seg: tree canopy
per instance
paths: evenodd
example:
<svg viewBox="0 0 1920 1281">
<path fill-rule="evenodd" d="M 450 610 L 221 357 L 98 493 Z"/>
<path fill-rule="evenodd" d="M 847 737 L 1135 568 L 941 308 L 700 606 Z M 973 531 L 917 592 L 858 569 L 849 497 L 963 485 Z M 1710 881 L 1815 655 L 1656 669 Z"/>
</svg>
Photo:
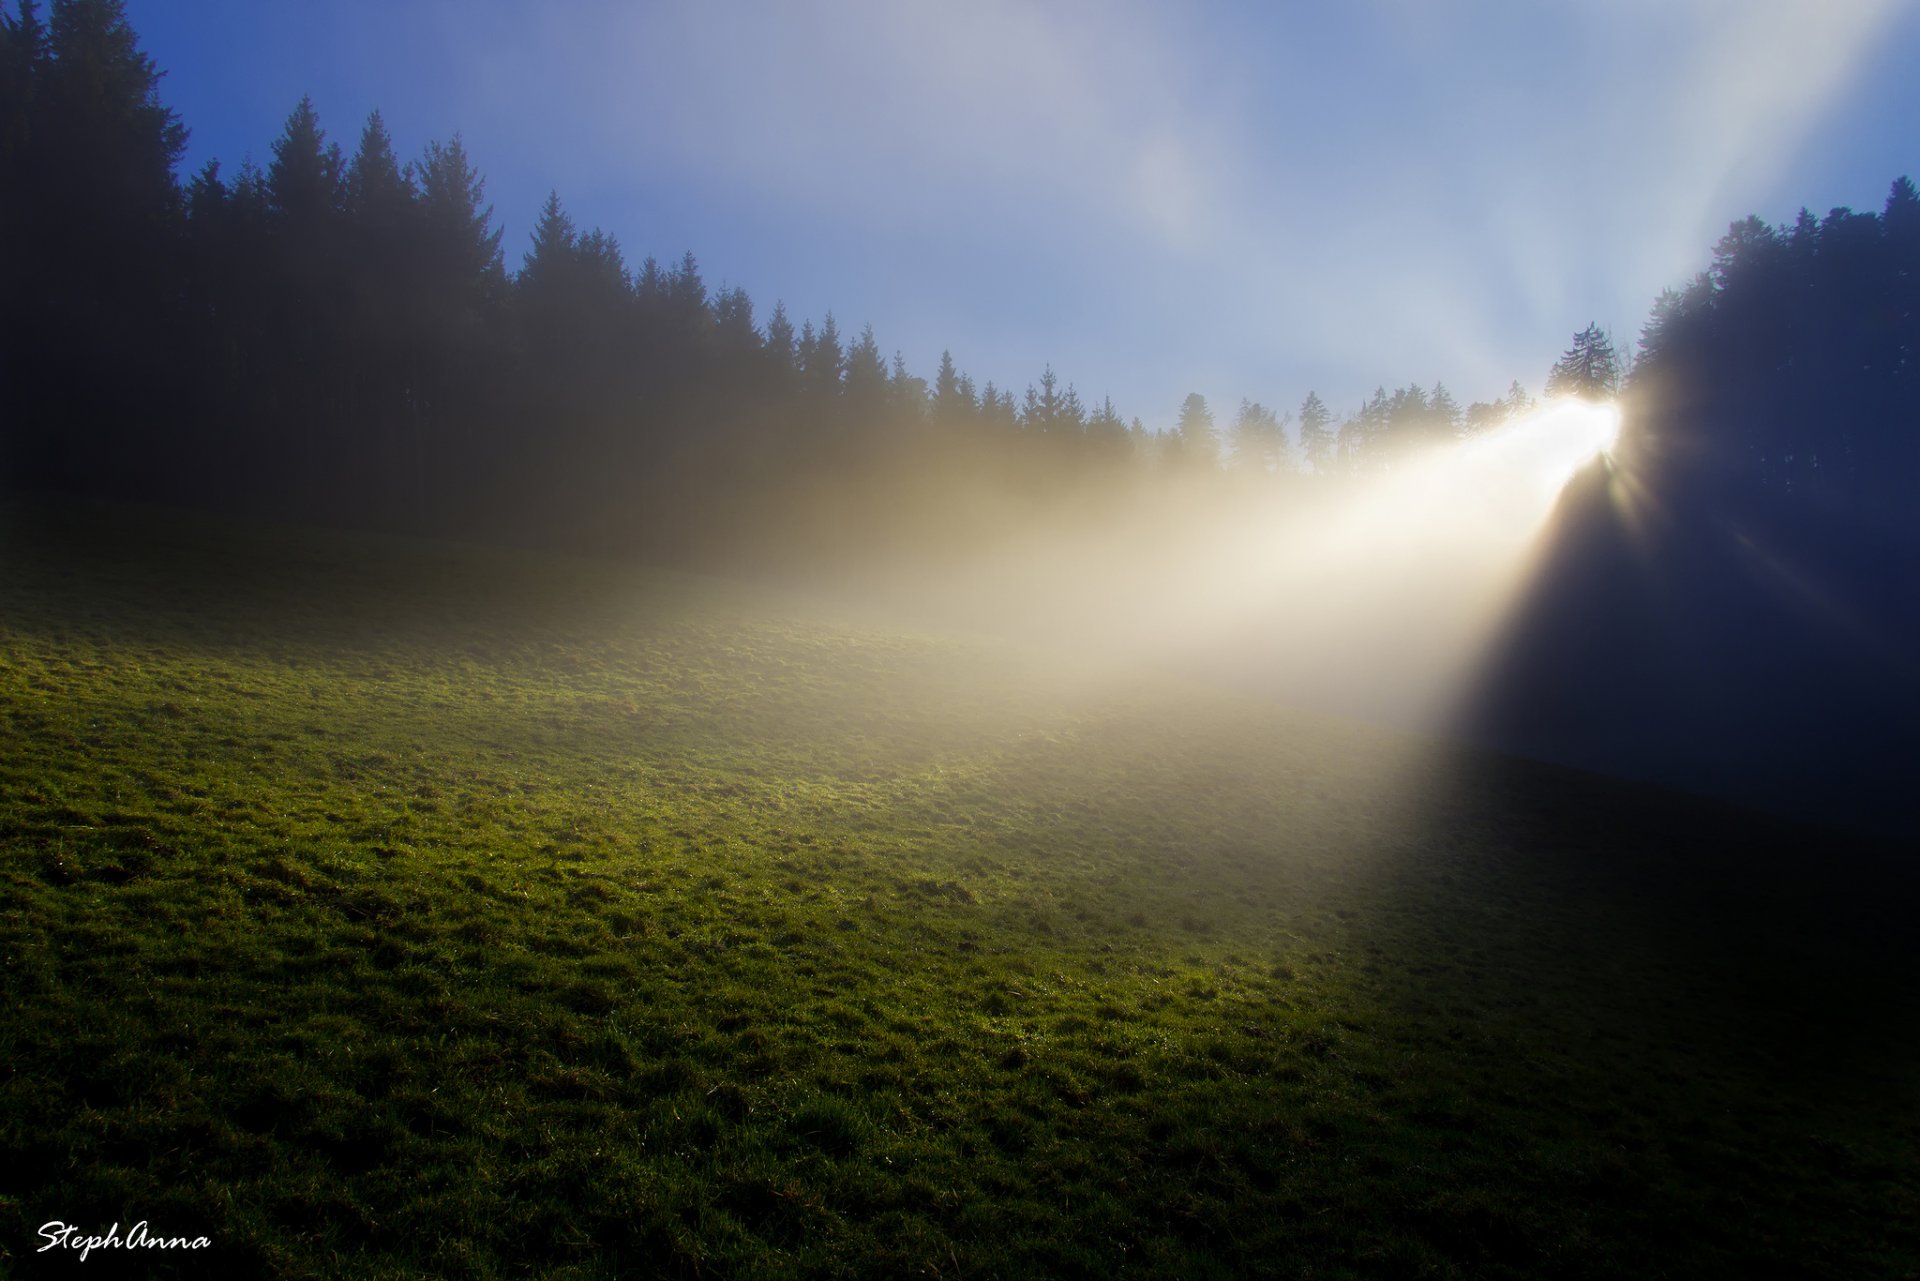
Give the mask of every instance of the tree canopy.
<svg viewBox="0 0 1920 1281">
<path fill-rule="evenodd" d="M 796 318 L 778 300 L 762 313 L 739 284 L 714 285 L 693 253 L 635 261 L 610 229 L 578 227 L 554 192 L 509 266 L 484 181 L 457 134 L 403 158 L 378 111 L 361 123 L 350 155 L 329 137 L 316 104 L 301 97 L 266 148 L 267 167 L 207 165 L 183 184 L 174 173 L 187 137 L 117 0 L 55 0 L 47 15 L 19 0 L 0 20 L 0 373 L 6 389 L 5 466 L 16 483 L 247 507 L 346 521 L 624 547 L 671 558 L 750 543 L 768 555 L 881 544 L 915 521 L 992 537 L 991 512 L 1160 503 L 1168 475 L 1282 503 L 1303 487 L 1391 469 L 1412 452 L 1496 428 L 1532 405 L 1523 387 L 1463 407 L 1443 382 L 1384 385 L 1341 416 L 1310 390 L 1290 416 L 1248 397 L 1222 430 L 1198 390 L 1157 433 L 1046 365 L 1026 388 L 971 376 L 947 351 L 924 379 L 866 323 L 849 340 L 834 314 Z M 1895 512 L 1915 474 L 1913 317 L 1920 270 L 1920 197 L 1902 177 L 1879 215 L 1840 209 L 1775 228 L 1753 217 L 1732 225 L 1703 275 L 1657 299 L 1633 362 L 1590 324 L 1548 374 L 1548 395 L 1631 396 L 1685 456 L 1735 489 L 1822 494 Z"/>
<path fill-rule="evenodd" d="M 1545 392 L 1549 396 L 1570 396 L 1592 400 L 1607 400 L 1617 395 L 1621 386 L 1620 362 L 1609 335 L 1596 324 L 1592 324 L 1574 336 L 1573 344 L 1548 373 Z"/>
</svg>

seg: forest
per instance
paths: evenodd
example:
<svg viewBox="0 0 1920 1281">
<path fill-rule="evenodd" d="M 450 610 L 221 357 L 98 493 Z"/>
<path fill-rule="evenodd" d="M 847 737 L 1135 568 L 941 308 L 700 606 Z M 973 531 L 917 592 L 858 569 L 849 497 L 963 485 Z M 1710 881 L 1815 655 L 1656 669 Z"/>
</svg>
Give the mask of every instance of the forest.
<svg viewBox="0 0 1920 1281">
<path fill-rule="evenodd" d="M 1482 432 L 1534 403 L 1519 378 L 1497 401 L 1461 405 L 1442 384 L 1381 389 L 1346 411 L 1301 388 L 1218 415 L 1197 391 L 1162 431 L 1104 400 L 1095 407 L 1036 353 L 1040 374 L 1022 390 L 969 376 L 946 355 L 927 377 L 863 328 L 758 307 L 742 287 L 711 289 L 694 253 L 632 264 L 614 233 L 578 227 L 554 193 L 524 247 L 503 244 L 479 169 L 457 135 L 402 159 L 377 111 L 344 148 L 303 97 L 271 143 L 269 164 L 178 174 L 188 128 L 162 99 L 162 75 L 114 2 L 71 0 L 41 11 L 26 1 L 0 25 L 0 373 L 6 392 L 1 448 L 8 486 L 626 556 L 654 564 L 746 572 L 837 569 L 881 559 L 925 568 L 1011 547 L 1040 529 L 1171 531 L 1196 512 L 1277 507 L 1393 469 L 1405 449 Z M 1902 176 L 1877 213 L 1838 208 L 1776 227 L 1754 216 L 1732 225 L 1697 278 L 1660 296 L 1631 351 L 1590 325 L 1545 377 L 1544 393 L 1619 397 L 1628 417 L 1616 461 L 1640 508 L 1635 539 L 1676 540 L 1658 559 L 1718 591 L 1806 615 L 1808 598 L 1884 651 L 1913 634 L 1920 434 L 1914 423 L 1920 195 Z M 1593 568 L 1610 518 L 1563 521 L 1561 561 L 1505 666 L 1495 666 L 1484 733 L 1497 741 L 1575 756 L 1518 723 L 1571 720 L 1572 652 L 1587 672 L 1633 648 L 1617 610 L 1596 612 L 1624 573 Z M 1751 656 L 1781 630 L 1731 603 L 1698 625 L 1760 636 L 1729 643 Z M 1726 697 L 1750 704 L 1789 679 L 1764 664 Z M 1748 551 L 1692 557 L 1732 536 Z M 1792 662 L 1852 663 L 1830 648 Z"/>
<path fill-rule="evenodd" d="M 595 542 L 661 559 L 702 558 L 730 539 L 831 551 L 834 523 L 850 548 L 928 508 L 929 498 L 984 489 L 1016 509 L 1149 501 L 1156 476 L 1201 473 L 1283 494 L 1289 483 L 1388 467 L 1396 445 L 1480 431 L 1530 402 L 1519 380 L 1501 401 L 1460 406 L 1443 385 L 1382 389 L 1342 417 L 1309 390 L 1290 413 L 1247 401 L 1219 420 L 1196 393 L 1168 433 L 1151 432 L 1106 400 L 1094 407 L 1049 367 L 1021 392 L 970 378 L 947 358 L 926 378 L 886 351 L 870 326 L 850 335 L 832 314 L 797 322 L 777 302 L 762 315 L 742 288 L 709 290 L 694 254 L 632 265 L 612 232 L 577 227 L 554 194 L 524 247 L 502 245 L 479 171 L 457 136 L 403 160 L 376 111 L 346 151 L 302 98 L 271 145 L 268 167 L 176 175 L 188 131 L 160 97 L 161 75 L 114 4 L 58 4 L 45 22 L 29 3 L 5 21 L 0 128 L 9 471 L 16 484 L 298 513 L 336 521 Z M 1717 248 L 1712 270 L 1656 304 L 1631 378 L 1597 329 L 1575 341 L 1582 385 L 1610 393 L 1622 383 L 1688 415 L 1720 448 L 1691 452 L 1731 487 L 1888 509 L 1890 478 L 1912 472 L 1913 434 L 1895 429 L 1911 372 L 1917 198 L 1902 178 L 1880 215 L 1840 209 L 1777 231 L 1755 218 L 1735 226 Z"/>
<path fill-rule="evenodd" d="M 512 244 L 459 134 L 401 156 L 383 117 L 328 123 L 293 84 L 284 121 L 258 121 L 265 162 L 183 169 L 188 129 L 119 0 L 0 0 L 0 1084 L 0 1276 L 69 1260 L 112 1275 L 310 1277 L 1169 1277 L 1530 1278 L 1920 1276 L 1920 815 L 1919 192 L 1899 177 L 1879 209 L 1736 221 L 1628 341 L 1569 313 L 1492 401 L 1403 375 L 1211 404 L 1200 374 L 1171 422 L 1144 421 L 1035 349 L 1028 370 L 915 369 L 858 316 L 791 314 L 688 252 L 646 257 L 636 229 L 581 226 L 558 191 Z M 362 51 L 366 5 L 324 14 Z"/>
</svg>

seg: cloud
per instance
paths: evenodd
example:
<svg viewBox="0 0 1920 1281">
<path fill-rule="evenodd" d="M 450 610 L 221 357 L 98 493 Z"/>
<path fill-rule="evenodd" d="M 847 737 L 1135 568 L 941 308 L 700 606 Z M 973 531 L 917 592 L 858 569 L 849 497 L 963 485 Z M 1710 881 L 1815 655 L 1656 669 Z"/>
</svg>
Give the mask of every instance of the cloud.
<svg viewBox="0 0 1920 1281">
<path fill-rule="evenodd" d="M 967 218 L 980 208 L 1026 212 L 1029 225 L 1084 218 L 1105 208 L 1113 178 L 1180 155 L 1162 122 L 1177 119 L 1179 100 L 1165 46 L 1116 6 L 1032 6 L 990 2 L 965 6 L 835 3 L 606 7 L 592 20 L 552 26 L 541 33 L 543 68 L 528 78 L 565 83 L 568 109 L 611 153 L 633 160 L 637 174 L 664 164 L 749 196 L 883 227 L 909 217 Z M 1135 195 L 1133 213 L 1143 224 L 1162 225 L 1169 210 L 1157 191 Z"/>
<path fill-rule="evenodd" d="M 1792 0 L 1749 0 L 1703 6 L 1692 29 L 1697 68 L 1689 83 L 1675 88 L 1666 112 L 1643 121 L 1649 128 L 1666 124 L 1657 178 L 1686 216 L 1686 231 L 1696 237 L 1724 231 L 1726 206 L 1768 195 L 1837 97 L 1849 85 L 1858 65 L 1903 6 L 1896 0 L 1827 0 L 1815 6 Z"/>
<path fill-rule="evenodd" d="M 1446 24 L 1395 3 L 1373 7 L 1375 22 L 1332 33 L 1303 20 L 1269 30 L 1270 46 L 1328 52 L 1321 64 L 1294 58 L 1295 84 L 1238 127 L 1237 147 L 1268 175 L 1217 236 L 1219 262 L 1239 265 L 1240 297 L 1222 319 L 1270 325 L 1311 365 L 1339 368 L 1370 357 L 1382 380 L 1444 376 L 1473 383 L 1467 394 L 1497 391 L 1510 376 L 1539 377 L 1525 359 L 1532 343 L 1550 361 L 1555 340 L 1597 318 L 1631 343 L 1655 293 L 1697 271 L 1726 223 L 1766 203 L 1899 9 L 1896 0 L 1851 0 L 1815 6 L 1792 0 L 1540 7 L 1515 20 L 1511 7 L 1449 8 Z M 1273 57 L 1228 61 L 1229 75 L 1273 75 Z M 1332 155 L 1297 136 L 1303 128 L 1339 135 L 1344 148 Z"/>
<path fill-rule="evenodd" d="M 1111 388 L 1129 412 L 1171 408 L 1202 374 L 1215 400 L 1295 401 L 1310 386 L 1344 399 L 1385 381 L 1446 378 L 1463 397 L 1497 394 L 1514 375 L 1534 383 L 1570 332 L 1597 318 L 1630 342 L 1655 293 L 1696 270 L 1725 223 L 1766 203 L 1900 8 L 1897 0 L 1709 0 L 1564 6 L 1373 4 L 1212 9 L 1190 26 L 1167 9 L 1121 4 L 802 2 L 597 4 L 535 26 L 504 6 L 464 20 L 480 96 L 506 93 L 524 147 L 538 148 L 568 200 L 584 188 L 612 209 L 672 183 L 758 227 L 792 225 L 796 252 L 871 254 L 924 295 L 949 295 L 952 316 L 1006 315 L 995 299 L 1023 299 L 1023 313 L 977 341 L 951 327 L 939 341 L 993 351 L 1046 341 L 1030 365 L 1072 350 L 1100 361 L 1099 334 L 1043 335 L 1041 326 L 1104 316 L 1115 350 L 1154 346 L 1154 360 L 1061 370 L 1084 387 Z M 837 306 L 893 333 L 877 286 Z M 854 263 L 824 262 L 821 274 L 850 281 Z M 976 370 L 1009 382 L 1031 370 Z M 932 327 L 941 303 L 914 303 Z M 649 229 L 613 224 L 631 244 Z"/>
</svg>

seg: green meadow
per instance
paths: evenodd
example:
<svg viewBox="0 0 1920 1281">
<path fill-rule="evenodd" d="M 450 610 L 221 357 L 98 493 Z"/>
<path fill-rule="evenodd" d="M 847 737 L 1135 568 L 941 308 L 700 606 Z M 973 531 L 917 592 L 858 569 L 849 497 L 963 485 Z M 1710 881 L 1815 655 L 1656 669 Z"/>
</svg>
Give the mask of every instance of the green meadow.
<svg viewBox="0 0 1920 1281">
<path fill-rule="evenodd" d="M 0 553 L 0 1272 L 107 1276 L 136 1265 L 125 1250 L 36 1252 L 47 1221 L 207 1235 L 206 1252 L 147 1252 L 140 1275 L 304 1277 L 1900 1277 L 1920 1272 L 1920 1092 L 1914 873 L 1891 845 L 1283 708 L 1171 674 L 1114 675 L 987 641 L 889 626 L 799 592 L 590 561 L 75 504 L 13 505 Z"/>
</svg>

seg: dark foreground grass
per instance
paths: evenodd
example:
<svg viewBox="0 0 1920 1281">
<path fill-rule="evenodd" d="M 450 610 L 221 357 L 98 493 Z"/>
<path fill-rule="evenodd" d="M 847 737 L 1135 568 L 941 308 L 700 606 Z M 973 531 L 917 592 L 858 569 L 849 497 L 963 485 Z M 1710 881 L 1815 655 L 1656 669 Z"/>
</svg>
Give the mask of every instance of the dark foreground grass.
<svg viewBox="0 0 1920 1281">
<path fill-rule="evenodd" d="M 0 1269 L 34 1273 L 47 1220 L 208 1236 L 208 1251 L 140 1259 L 156 1275 L 369 1276 L 1897 1276 L 1920 1269 L 1912 881 L 1889 850 L 1665 795 L 1493 760 L 1162 681 L 1082 681 L 988 647 L 837 624 L 797 599 L 690 578 L 459 548 L 239 527 L 139 512 L 39 507 L 11 513 L 0 594 Z M 65 1253 L 63 1272 L 112 1276 L 127 1252 Z"/>
</svg>

